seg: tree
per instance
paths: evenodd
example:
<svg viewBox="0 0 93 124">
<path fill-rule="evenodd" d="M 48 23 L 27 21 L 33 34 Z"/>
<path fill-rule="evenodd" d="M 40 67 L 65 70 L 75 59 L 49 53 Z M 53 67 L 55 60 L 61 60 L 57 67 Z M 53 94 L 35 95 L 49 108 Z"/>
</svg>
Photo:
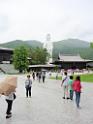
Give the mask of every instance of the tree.
<svg viewBox="0 0 93 124">
<path fill-rule="evenodd" d="M 32 64 L 46 64 L 46 62 L 47 62 L 49 58 L 49 54 L 48 54 L 46 49 L 41 48 L 37 47 L 38 48 L 30 49 L 30 53 L 29 51 L 30 55 L 29 55 L 32 59 Z"/>
<path fill-rule="evenodd" d="M 93 42 L 91 42 L 90 45 L 91 48 L 93 48 Z"/>
<path fill-rule="evenodd" d="M 29 63 L 27 58 L 28 56 L 28 51 L 26 47 L 22 46 L 20 46 L 20 47 L 15 49 L 14 51 L 13 58 L 13 62 L 15 69 L 19 70 L 20 73 L 22 73 L 22 72 L 27 70 L 28 69 L 28 65 Z"/>
</svg>

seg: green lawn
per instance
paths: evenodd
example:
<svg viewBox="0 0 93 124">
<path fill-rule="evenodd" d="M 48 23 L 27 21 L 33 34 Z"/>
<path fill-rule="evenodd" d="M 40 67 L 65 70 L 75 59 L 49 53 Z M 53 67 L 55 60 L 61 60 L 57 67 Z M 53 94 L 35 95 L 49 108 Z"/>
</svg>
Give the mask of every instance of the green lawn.
<svg viewBox="0 0 93 124">
<path fill-rule="evenodd" d="M 84 75 L 80 75 L 82 83 L 83 82 L 92 82 L 93 84 L 93 74 L 82 74 Z M 62 76 L 58 77 L 58 81 L 59 80 L 63 79 L 60 77 Z M 51 77 L 51 79 L 57 79 L 55 77 Z M 74 80 L 76 76 L 77 75 L 74 75 Z"/>
</svg>

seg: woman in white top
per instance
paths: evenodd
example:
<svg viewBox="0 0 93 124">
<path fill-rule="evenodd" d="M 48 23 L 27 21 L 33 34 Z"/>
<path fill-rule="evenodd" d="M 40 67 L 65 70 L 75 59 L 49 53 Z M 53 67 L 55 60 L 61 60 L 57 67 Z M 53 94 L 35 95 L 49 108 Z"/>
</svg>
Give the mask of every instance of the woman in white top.
<svg viewBox="0 0 93 124">
<path fill-rule="evenodd" d="M 69 75 L 68 77 L 67 72 L 64 72 L 64 74 L 62 78 L 62 81 L 61 86 L 63 86 L 64 94 L 63 99 L 66 99 L 64 98 L 69 99 L 68 94 L 68 87 Z"/>
<path fill-rule="evenodd" d="M 31 92 L 32 84 L 32 80 L 30 79 L 30 75 L 27 75 L 27 78 L 25 82 L 26 93 L 26 97 L 28 97 L 28 93 L 30 98 L 31 96 Z"/>
</svg>

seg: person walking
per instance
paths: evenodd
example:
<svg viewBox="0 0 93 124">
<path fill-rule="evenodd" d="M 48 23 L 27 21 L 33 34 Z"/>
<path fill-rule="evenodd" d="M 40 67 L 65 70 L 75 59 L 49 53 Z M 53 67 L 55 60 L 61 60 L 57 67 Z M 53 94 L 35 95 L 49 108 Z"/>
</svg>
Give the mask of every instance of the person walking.
<svg viewBox="0 0 93 124">
<path fill-rule="evenodd" d="M 67 72 L 64 72 L 64 75 L 62 77 L 62 81 L 61 86 L 63 86 L 64 94 L 63 99 L 66 99 L 64 98 L 69 99 L 68 92 L 68 87 L 69 75 L 68 77 Z"/>
<path fill-rule="evenodd" d="M 36 73 L 37 81 L 38 79 L 39 73 L 37 71 Z"/>
<path fill-rule="evenodd" d="M 45 80 L 45 72 L 42 72 L 42 81 L 44 84 Z"/>
<path fill-rule="evenodd" d="M 72 86 L 74 91 L 75 91 L 76 100 L 76 104 L 77 108 L 80 108 L 80 104 L 79 106 L 80 102 L 81 90 L 82 87 L 81 84 L 80 76 L 77 76 L 75 81 L 74 81 Z"/>
<path fill-rule="evenodd" d="M 41 78 L 41 72 L 38 73 L 38 79 L 40 84 Z"/>
<path fill-rule="evenodd" d="M 13 92 L 12 92 L 8 95 L 7 95 L 5 99 L 6 99 L 7 105 L 6 118 L 6 119 L 11 117 L 12 115 L 12 111 L 11 113 L 12 109 L 13 102 L 16 97 L 15 93 Z"/>
<path fill-rule="evenodd" d="M 56 72 L 56 81 L 58 78 L 58 72 Z"/>
<path fill-rule="evenodd" d="M 71 74 L 69 81 L 68 80 L 69 91 L 69 95 L 71 100 L 73 100 L 73 90 L 72 86 L 73 82 L 73 76 Z"/>
<path fill-rule="evenodd" d="M 28 93 L 30 98 L 31 96 L 31 92 L 32 84 L 32 80 L 30 79 L 30 75 L 27 75 L 27 78 L 25 82 L 26 93 L 26 97 L 28 97 Z"/>
<path fill-rule="evenodd" d="M 35 74 L 34 70 L 32 74 L 33 80 L 35 80 Z"/>
</svg>

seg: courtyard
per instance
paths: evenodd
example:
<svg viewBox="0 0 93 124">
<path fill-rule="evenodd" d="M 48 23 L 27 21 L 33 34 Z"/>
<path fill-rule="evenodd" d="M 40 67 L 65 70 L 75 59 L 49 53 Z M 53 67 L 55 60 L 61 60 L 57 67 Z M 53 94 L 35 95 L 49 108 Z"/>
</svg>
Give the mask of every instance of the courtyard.
<svg viewBox="0 0 93 124">
<path fill-rule="evenodd" d="M 7 119 L 5 118 L 6 114 L 5 115 L 7 106 L 4 95 L 0 97 L 0 124 L 93 124 L 93 83 L 86 83 L 82 82 L 82 87 L 81 100 L 81 104 L 80 102 L 81 109 L 77 109 L 75 103 L 75 97 L 73 101 L 65 99 L 66 100 L 62 99 L 63 94 L 63 90 L 61 86 L 61 81 L 57 80 L 52 80 L 48 78 L 47 77 L 45 83 L 42 83 L 42 81 L 39 83 L 37 79 L 34 82 L 33 80 L 32 91 L 32 97 L 30 98 L 26 98 L 25 93 L 25 87 L 24 83 L 26 78 L 26 75 L 17 75 L 18 79 L 18 85 L 16 91 L 17 98 L 16 99 L 13 104 L 12 114 L 13 112 L 13 114 L 11 118 Z M 7 75 L 0 75 L 0 81 L 4 79 Z"/>
</svg>

